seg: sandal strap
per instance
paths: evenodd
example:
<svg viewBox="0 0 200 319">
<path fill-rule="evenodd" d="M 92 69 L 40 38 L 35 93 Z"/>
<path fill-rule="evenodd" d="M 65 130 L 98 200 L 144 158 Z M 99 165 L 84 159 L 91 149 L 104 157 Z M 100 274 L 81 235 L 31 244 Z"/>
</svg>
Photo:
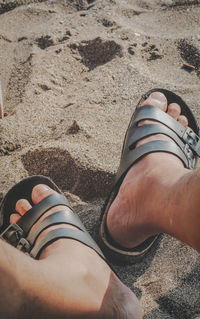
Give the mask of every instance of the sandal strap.
<svg viewBox="0 0 200 319">
<path fill-rule="evenodd" d="M 105 261 L 105 258 L 103 254 L 100 249 L 89 234 L 82 231 L 76 229 L 66 228 L 59 228 L 54 230 L 53 230 L 46 234 L 34 247 L 30 252 L 30 256 L 36 259 L 38 259 L 43 249 L 45 248 L 56 240 L 64 238 L 73 239 L 80 242 L 96 251 Z"/>
<path fill-rule="evenodd" d="M 60 224 L 66 224 L 74 226 L 83 231 L 87 231 L 86 230 L 79 218 L 77 214 L 75 214 L 71 211 L 58 211 L 48 216 L 35 227 L 33 231 L 28 235 L 27 240 L 29 243 L 31 247 L 35 244 L 35 242 L 40 234 L 46 229 L 51 226 L 57 225 Z"/>
<path fill-rule="evenodd" d="M 189 145 L 191 149 L 195 152 L 196 155 L 200 156 L 200 139 L 198 135 L 190 128 L 188 127 L 186 128 L 177 121 L 161 110 L 151 105 L 145 105 L 145 106 L 137 108 L 137 109 L 134 115 L 134 119 L 133 123 L 134 125 L 139 122 L 143 120 L 151 120 L 159 122 L 163 124 L 169 128 L 177 134 L 185 143 Z"/>
<path fill-rule="evenodd" d="M 116 178 L 117 181 L 120 182 L 122 177 L 126 174 L 127 170 L 136 162 L 143 157 L 148 154 L 156 152 L 165 152 L 173 154 L 177 156 L 183 163 L 185 167 L 193 167 L 194 164 L 192 158 L 190 161 L 189 158 L 189 154 L 191 154 L 191 150 L 190 150 L 188 145 L 185 146 L 185 152 L 182 151 L 177 145 L 169 141 L 156 140 L 144 144 L 138 147 L 131 151 L 129 150 L 127 154 L 126 155 L 125 160 L 122 159 L 120 165 Z M 185 153 L 187 153 L 188 150 L 188 157 L 186 157 Z"/>
<path fill-rule="evenodd" d="M 185 143 L 177 136 L 177 134 L 167 127 L 163 125 L 155 124 L 144 124 L 146 125 L 135 127 L 137 126 L 132 126 L 130 130 L 130 136 L 128 146 L 130 150 L 135 148 L 137 142 L 143 139 L 152 135 L 159 134 L 165 135 L 169 137 L 170 137 L 183 151 L 185 147 Z"/>
<path fill-rule="evenodd" d="M 23 237 L 26 237 L 31 228 L 43 214 L 52 208 L 59 205 L 65 206 L 71 209 L 72 209 L 69 203 L 69 202 L 64 195 L 58 193 L 54 193 L 54 194 L 48 196 L 41 201 L 36 205 L 31 208 L 27 213 L 23 215 L 17 223 L 17 224 L 24 232 Z"/>
</svg>

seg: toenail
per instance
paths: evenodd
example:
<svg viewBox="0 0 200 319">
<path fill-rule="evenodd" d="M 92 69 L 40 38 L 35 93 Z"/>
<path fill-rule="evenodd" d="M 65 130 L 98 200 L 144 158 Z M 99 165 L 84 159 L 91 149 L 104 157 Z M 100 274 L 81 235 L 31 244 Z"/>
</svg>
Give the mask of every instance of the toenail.
<svg viewBox="0 0 200 319">
<path fill-rule="evenodd" d="M 44 184 L 40 184 L 38 185 L 33 188 L 33 192 L 37 194 L 40 194 L 48 191 L 52 189 L 51 188 Z"/>
<path fill-rule="evenodd" d="M 169 105 L 168 108 L 168 115 L 169 115 L 175 118 L 176 119 L 177 119 L 181 112 L 181 109 L 179 105 L 175 103 L 173 103 Z"/>
<path fill-rule="evenodd" d="M 154 92 L 152 93 L 151 93 L 149 97 L 152 99 L 156 100 L 163 104 L 167 103 L 166 102 L 166 98 L 164 94 L 160 92 Z"/>
<path fill-rule="evenodd" d="M 158 100 L 162 99 L 166 99 L 165 95 L 163 93 L 159 92 L 155 91 L 157 92 L 153 92 L 150 94 L 150 98 L 151 97 L 154 99 L 160 99 Z"/>
<path fill-rule="evenodd" d="M 31 207 L 30 203 L 25 199 L 21 199 L 17 201 L 15 207 L 16 211 L 21 215 L 25 215 L 23 214 L 31 208 Z"/>
</svg>

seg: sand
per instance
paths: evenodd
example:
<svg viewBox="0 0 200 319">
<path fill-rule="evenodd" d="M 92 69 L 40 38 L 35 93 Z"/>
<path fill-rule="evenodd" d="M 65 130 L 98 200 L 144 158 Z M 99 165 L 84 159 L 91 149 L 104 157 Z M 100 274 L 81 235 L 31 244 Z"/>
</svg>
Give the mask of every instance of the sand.
<svg viewBox="0 0 200 319">
<path fill-rule="evenodd" d="M 188 102 L 199 120 L 200 114 L 198 105 L 200 98 L 200 1 L 181 1 L 165 0 L 159 1 L 115 0 L 61 1 L 34 3 L 18 6 L 12 10 L 1 10 L 5 1 L 0 0 L 0 80 L 2 84 L 5 118 L 0 120 L 0 198 L 4 195 L 11 186 L 22 178 L 34 174 L 42 174 L 50 176 L 69 196 L 75 209 L 79 213 L 88 229 L 94 234 L 98 226 L 98 220 L 103 200 L 110 189 L 119 163 L 121 146 L 130 117 L 140 96 L 152 87 L 160 87 L 170 89 L 179 94 Z M 115 266 L 123 281 L 136 293 L 142 304 L 146 319 L 166 318 L 195 319 L 200 318 L 199 272 L 200 260 L 196 252 L 173 238 L 164 235 L 157 250 L 151 253 L 140 263 L 130 266 Z"/>
</svg>

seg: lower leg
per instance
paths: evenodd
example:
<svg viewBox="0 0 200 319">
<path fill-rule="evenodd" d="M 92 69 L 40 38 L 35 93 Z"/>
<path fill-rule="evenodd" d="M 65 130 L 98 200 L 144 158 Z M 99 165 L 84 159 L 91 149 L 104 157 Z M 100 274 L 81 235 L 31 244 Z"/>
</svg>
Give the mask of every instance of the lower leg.
<svg viewBox="0 0 200 319">
<path fill-rule="evenodd" d="M 168 210 L 172 211 L 168 218 L 165 218 L 169 221 L 166 225 L 162 225 L 161 231 L 165 232 L 175 237 L 185 243 L 189 245 L 194 249 L 200 252 L 200 213 L 199 209 L 200 205 L 200 199 L 199 195 L 200 187 L 200 169 L 196 169 L 196 170 L 188 172 L 180 178 L 174 188 L 171 192 L 171 197 L 172 199 L 169 204 Z"/>
<path fill-rule="evenodd" d="M 25 306 L 27 303 L 27 301 L 32 301 L 31 305 L 33 305 L 33 302 L 24 289 L 24 286 L 28 285 L 28 281 L 31 287 L 30 281 L 34 280 L 34 276 L 38 271 L 38 266 L 35 261 L 20 252 L 10 245 L 1 240 L 0 241 L 0 256 L 1 254 L 0 268 L 0 317 L 7 319 L 13 318 L 17 318 L 20 313 L 20 318 L 24 318 L 25 311 Z M 31 311 L 35 308 L 30 307 Z"/>
</svg>

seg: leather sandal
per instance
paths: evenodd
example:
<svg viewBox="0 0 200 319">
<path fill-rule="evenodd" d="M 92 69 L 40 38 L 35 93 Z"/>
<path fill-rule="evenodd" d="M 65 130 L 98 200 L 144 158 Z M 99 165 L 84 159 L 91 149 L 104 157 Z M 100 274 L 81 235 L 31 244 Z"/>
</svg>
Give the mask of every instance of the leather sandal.
<svg viewBox="0 0 200 319">
<path fill-rule="evenodd" d="M 18 249 L 36 259 L 39 259 L 43 249 L 55 241 L 62 238 L 69 238 L 80 242 L 96 251 L 101 258 L 106 259 L 100 249 L 89 234 L 83 225 L 77 214 L 73 213 L 72 209 L 68 201 L 51 179 L 43 176 L 34 176 L 24 179 L 8 191 L 0 206 L 0 238 Z M 9 223 L 10 216 L 15 210 L 16 201 L 23 198 L 28 200 L 32 206 L 32 207 L 26 214 L 21 217 L 17 223 Z M 32 188 L 39 184 L 45 184 L 57 192 L 57 193 L 48 196 L 37 204 L 33 203 L 31 198 Z M 29 235 L 30 230 L 35 223 L 45 212 L 58 205 L 69 207 L 71 211 L 59 210 L 48 216 L 39 223 Z M 36 241 L 41 232 L 51 226 L 59 224 L 68 224 L 76 227 L 76 229 L 68 228 L 63 228 L 63 227 L 50 231 L 38 241 Z"/>
<path fill-rule="evenodd" d="M 107 199 L 103 208 L 100 220 L 100 230 L 99 234 L 100 240 L 100 245 L 106 257 L 112 259 L 112 261 L 123 263 L 133 263 L 141 260 L 141 259 L 158 241 L 160 234 L 153 236 L 149 238 L 139 245 L 131 249 L 126 249 L 122 247 L 113 240 L 109 234 L 106 224 L 107 216 L 110 207 L 117 195 L 120 187 L 127 172 L 132 166 L 146 155 L 155 152 L 165 152 L 173 154 L 181 160 L 186 168 L 190 169 L 194 169 L 196 164 L 197 159 L 200 155 L 200 134 L 198 124 L 189 106 L 177 95 L 170 91 L 163 89 L 155 88 L 155 89 L 148 91 L 141 99 L 136 107 L 126 132 L 121 155 L 121 159 L 114 185 Z M 181 114 L 186 116 L 188 120 L 188 127 L 186 128 L 166 113 L 159 109 L 151 105 L 139 107 L 141 101 L 146 100 L 152 92 L 161 92 L 167 97 L 168 104 L 175 103 L 179 104 L 181 108 Z M 136 145 L 139 140 L 155 134 L 163 134 L 169 137 L 175 142 L 159 140 L 148 142 L 136 148 Z M 143 120 L 152 120 L 156 123 L 140 126 L 136 125 Z"/>
</svg>

